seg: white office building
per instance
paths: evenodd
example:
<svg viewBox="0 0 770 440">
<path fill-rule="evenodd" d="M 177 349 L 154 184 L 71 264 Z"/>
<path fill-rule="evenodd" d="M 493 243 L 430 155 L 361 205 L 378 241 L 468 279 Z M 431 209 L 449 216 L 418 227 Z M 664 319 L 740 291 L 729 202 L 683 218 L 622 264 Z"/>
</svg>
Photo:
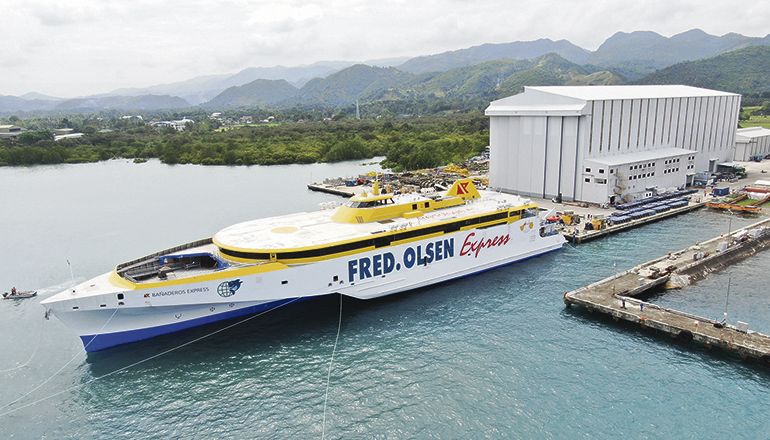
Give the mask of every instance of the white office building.
<svg viewBox="0 0 770 440">
<path fill-rule="evenodd" d="M 732 161 L 735 150 L 736 129 L 740 107 L 740 95 L 686 86 L 576 86 L 526 87 L 523 93 L 492 102 L 485 112 L 490 118 L 490 186 L 508 192 L 536 197 L 549 198 L 561 195 L 563 200 L 608 203 L 636 200 L 650 195 L 655 191 L 690 184 L 698 171 L 715 171 L 718 163 Z"/>
<path fill-rule="evenodd" d="M 737 130 L 736 141 L 736 148 L 734 160 L 739 161 L 751 161 L 754 157 L 759 156 L 763 157 L 770 154 L 770 129 L 759 127 L 751 127 L 747 128 L 741 128 Z"/>
</svg>

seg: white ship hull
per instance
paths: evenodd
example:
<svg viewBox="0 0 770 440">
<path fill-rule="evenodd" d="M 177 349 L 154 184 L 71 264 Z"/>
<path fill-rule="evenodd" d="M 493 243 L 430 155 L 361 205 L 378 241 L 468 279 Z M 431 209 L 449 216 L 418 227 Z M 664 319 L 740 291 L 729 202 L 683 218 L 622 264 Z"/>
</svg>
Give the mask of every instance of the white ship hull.
<svg viewBox="0 0 770 440">
<path fill-rule="evenodd" d="M 72 289 L 79 292 L 94 290 L 91 295 L 61 293 L 45 301 L 45 305 L 62 321 L 80 336 L 87 351 L 95 351 L 221 320 L 258 312 L 303 299 L 336 293 L 360 299 L 368 299 L 392 294 L 474 274 L 560 249 L 564 241 L 560 234 L 540 235 L 540 218 L 530 217 L 513 222 L 480 229 L 465 230 L 374 250 L 305 264 L 283 265 L 281 269 L 251 273 L 231 268 L 216 272 L 216 276 L 186 278 L 173 285 L 124 291 L 109 282 L 110 273 L 96 278 Z"/>
</svg>

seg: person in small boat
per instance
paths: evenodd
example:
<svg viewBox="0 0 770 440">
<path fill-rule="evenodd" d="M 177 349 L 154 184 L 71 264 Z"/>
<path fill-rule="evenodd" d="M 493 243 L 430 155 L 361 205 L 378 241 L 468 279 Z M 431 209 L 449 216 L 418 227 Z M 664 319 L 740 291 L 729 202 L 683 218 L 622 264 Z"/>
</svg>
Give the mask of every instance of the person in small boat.
<svg viewBox="0 0 770 440">
<path fill-rule="evenodd" d="M 11 296 L 16 296 L 17 292 L 16 288 L 14 286 L 11 291 Z"/>
</svg>

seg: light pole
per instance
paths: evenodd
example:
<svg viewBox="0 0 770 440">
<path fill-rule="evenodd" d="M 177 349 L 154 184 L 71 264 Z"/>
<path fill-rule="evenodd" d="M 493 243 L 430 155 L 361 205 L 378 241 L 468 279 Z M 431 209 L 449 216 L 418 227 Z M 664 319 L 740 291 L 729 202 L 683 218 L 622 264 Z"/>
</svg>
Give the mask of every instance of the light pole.
<svg viewBox="0 0 770 440">
<path fill-rule="evenodd" d="M 731 278 L 728 278 L 728 284 L 726 301 L 725 310 L 723 316 L 723 324 L 726 324 L 727 316 L 727 312 L 729 300 L 730 286 L 730 284 Z"/>
</svg>

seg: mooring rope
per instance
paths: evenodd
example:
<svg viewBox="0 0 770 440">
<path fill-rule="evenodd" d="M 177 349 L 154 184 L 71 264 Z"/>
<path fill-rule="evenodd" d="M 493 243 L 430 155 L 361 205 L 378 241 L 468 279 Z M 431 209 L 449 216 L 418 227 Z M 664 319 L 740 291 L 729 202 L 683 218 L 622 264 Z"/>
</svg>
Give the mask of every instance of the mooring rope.
<svg viewBox="0 0 770 440">
<path fill-rule="evenodd" d="M 16 367 L 4 370 L 0 370 L 0 374 L 6 373 L 20 369 L 28 365 L 34 357 L 40 345 L 42 338 L 43 328 L 43 324 L 45 320 L 45 315 L 41 320 L 39 335 L 33 352 L 29 359 L 24 363 Z"/>
<path fill-rule="evenodd" d="M 90 384 L 96 381 L 113 375 L 151 360 L 160 357 L 184 347 L 195 343 L 263 315 L 267 313 L 297 301 L 303 297 L 297 297 L 285 303 L 246 318 L 240 321 L 220 329 L 162 352 L 113 371 L 102 376 L 96 377 L 84 383 L 70 387 L 58 392 L 11 410 L 1 413 L 0 417 L 5 416 L 20 410 L 34 405 L 57 396 Z M 78 356 L 82 353 L 78 352 L 72 359 L 48 379 L 34 389 L 8 404 L 0 408 L 1 411 L 16 403 L 41 387 L 58 374 Z M 100 334 L 109 321 L 108 320 L 97 335 Z M 114 316 L 118 309 L 117 308 L 110 319 Z"/>
<path fill-rule="evenodd" d="M 342 318 L 343 295 L 340 294 L 340 309 L 338 326 L 337 333 L 328 370 L 326 389 L 324 403 L 323 411 L 322 434 L 322 440 L 325 439 L 325 426 L 327 407 L 328 395 L 330 383 L 330 379 L 334 357 L 336 350 L 340 333 Z"/>
<path fill-rule="evenodd" d="M 46 384 L 61 372 L 65 368 L 84 352 L 86 348 L 97 336 L 101 334 L 104 329 L 116 314 L 118 310 L 117 307 L 113 313 L 100 329 L 96 336 L 93 338 L 64 365 L 60 369 L 39 385 L 15 400 L 3 406 L 0 410 L 4 410 L 28 396 Z M 26 407 L 26 405 L 19 408 L 0 414 L 0 416 L 12 413 L 19 409 Z"/>
</svg>

